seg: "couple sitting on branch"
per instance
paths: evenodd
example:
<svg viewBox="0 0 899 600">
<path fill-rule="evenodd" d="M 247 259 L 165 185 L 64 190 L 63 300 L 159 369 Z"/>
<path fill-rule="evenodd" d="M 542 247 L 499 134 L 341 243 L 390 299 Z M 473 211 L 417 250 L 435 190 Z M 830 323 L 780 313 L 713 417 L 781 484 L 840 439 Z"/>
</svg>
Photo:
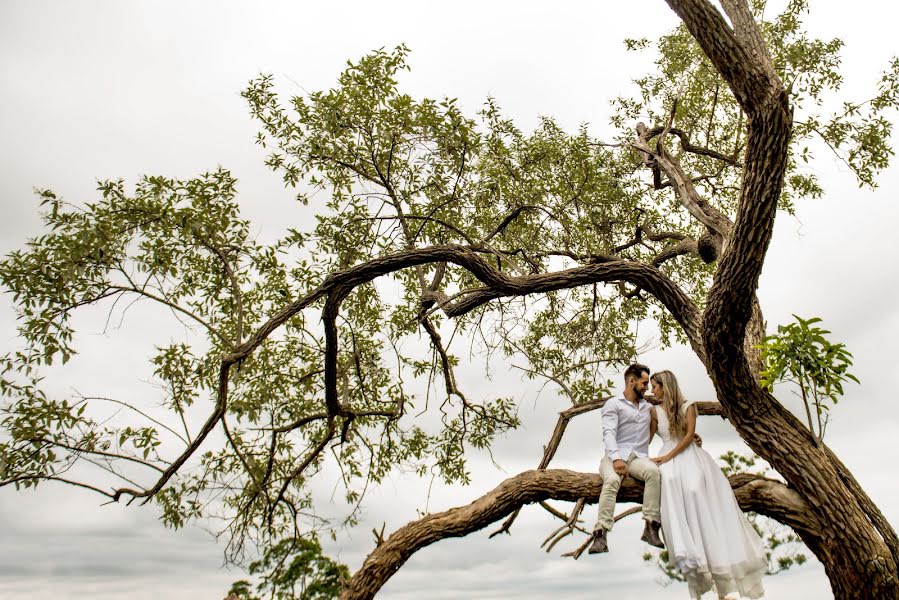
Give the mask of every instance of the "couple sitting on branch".
<svg viewBox="0 0 899 600">
<path fill-rule="evenodd" d="M 598 517 L 589 554 L 608 552 L 608 533 L 612 528 L 617 494 L 623 478 L 629 475 L 645 483 L 642 512 L 646 524 L 641 540 L 660 548 L 667 548 L 670 564 L 679 570 L 687 581 L 691 598 L 699 598 L 714 587 L 720 599 L 734 593 L 754 599 L 764 596 L 761 580 L 768 564 L 761 539 L 740 509 L 728 481 L 713 458 L 695 443 L 696 407 L 683 397 L 675 377 L 670 371 L 660 371 L 649 377 L 649 367 L 636 363 L 626 369 L 624 394 L 610 399 L 602 409 L 603 440 L 606 451 L 600 466 L 602 482 Z M 661 455 L 653 459 L 648 456 L 649 442 L 657 432 L 663 439 Z M 643 396 L 651 383 L 653 398 L 661 403 L 656 407 Z"/>
</svg>

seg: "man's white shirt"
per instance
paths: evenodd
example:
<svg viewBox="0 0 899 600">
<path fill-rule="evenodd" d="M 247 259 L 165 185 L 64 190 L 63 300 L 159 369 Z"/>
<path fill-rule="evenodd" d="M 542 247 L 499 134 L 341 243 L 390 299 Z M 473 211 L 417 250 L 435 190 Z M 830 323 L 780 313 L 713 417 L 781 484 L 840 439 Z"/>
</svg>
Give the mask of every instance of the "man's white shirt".
<svg viewBox="0 0 899 600">
<path fill-rule="evenodd" d="M 651 412 L 652 405 L 642 397 L 636 405 L 628 400 L 622 395 L 611 399 L 605 404 L 601 412 L 602 422 L 603 440 L 608 457 L 613 461 L 619 459 L 627 461 L 632 452 L 638 457 L 647 457 L 648 453 Z"/>
</svg>

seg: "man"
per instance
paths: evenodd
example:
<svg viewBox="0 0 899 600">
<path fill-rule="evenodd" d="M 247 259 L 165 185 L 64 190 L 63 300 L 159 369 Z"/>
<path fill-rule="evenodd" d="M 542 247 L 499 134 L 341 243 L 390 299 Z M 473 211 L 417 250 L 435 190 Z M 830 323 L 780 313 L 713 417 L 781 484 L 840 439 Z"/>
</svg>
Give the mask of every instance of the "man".
<svg viewBox="0 0 899 600">
<path fill-rule="evenodd" d="M 649 382 L 649 368 L 640 364 L 633 364 L 627 368 L 624 374 L 625 384 L 623 395 L 609 399 L 602 410 L 603 439 L 606 451 L 600 466 L 602 489 L 599 500 L 598 519 L 593 532 L 594 540 L 588 552 L 592 554 L 608 552 L 607 536 L 613 525 L 613 515 L 620 483 L 627 474 L 645 482 L 642 513 L 646 523 L 641 539 L 654 546 L 664 548 L 659 533 L 661 526 L 660 504 L 661 478 L 658 466 L 648 458 L 648 445 L 655 427 L 652 405 L 644 398 Z"/>
</svg>

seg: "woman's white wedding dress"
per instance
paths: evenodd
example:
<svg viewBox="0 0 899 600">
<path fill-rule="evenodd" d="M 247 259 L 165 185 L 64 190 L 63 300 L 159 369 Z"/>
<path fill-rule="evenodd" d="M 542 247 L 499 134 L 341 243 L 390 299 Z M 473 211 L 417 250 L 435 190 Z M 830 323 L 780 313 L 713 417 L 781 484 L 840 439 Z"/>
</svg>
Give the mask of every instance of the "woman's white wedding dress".
<svg viewBox="0 0 899 600">
<path fill-rule="evenodd" d="M 720 598 L 737 591 L 742 596 L 754 599 L 764 596 L 761 580 L 767 566 L 767 558 L 760 538 L 739 507 L 728 481 L 712 456 L 692 443 L 678 455 L 660 466 L 662 531 L 670 562 L 686 577 L 691 598 L 698 598 L 714 586 Z M 666 454 L 676 446 L 679 440 L 672 439 L 666 412 L 661 406 L 657 406 L 658 433 L 664 441 L 660 455 Z M 690 403 L 686 403 L 682 408 L 685 413 Z"/>
</svg>

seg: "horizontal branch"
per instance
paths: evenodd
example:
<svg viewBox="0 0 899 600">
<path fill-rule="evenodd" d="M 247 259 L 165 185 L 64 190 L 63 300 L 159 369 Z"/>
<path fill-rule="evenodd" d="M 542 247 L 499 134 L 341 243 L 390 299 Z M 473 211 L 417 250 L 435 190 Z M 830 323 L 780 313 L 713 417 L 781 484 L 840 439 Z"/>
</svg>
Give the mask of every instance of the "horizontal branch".
<svg viewBox="0 0 899 600">
<path fill-rule="evenodd" d="M 504 517 L 524 505 L 551 499 L 575 502 L 582 498 L 595 503 L 601 490 L 601 480 L 598 474 L 554 469 L 527 471 L 504 481 L 499 486 L 470 504 L 427 516 L 401 527 L 373 551 L 343 589 L 340 600 L 359 600 L 373 598 L 390 577 L 418 550 L 446 538 L 464 536 L 479 530 Z M 822 528 L 810 513 L 808 505 L 797 493 L 782 483 L 758 476 L 739 474 L 731 477 L 730 482 L 738 502 L 744 511 L 752 511 L 772 518 L 806 535 L 821 535 Z M 643 486 L 638 480 L 628 477 L 622 482 L 618 496 L 618 502 L 639 502 L 642 498 Z"/>
<path fill-rule="evenodd" d="M 161 473 L 165 472 L 159 466 L 147 460 L 143 460 L 134 456 L 123 454 L 107 452 L 90 448 L 82 448 L 70 445 L 60 441 L 46 438 L 36 438 L 31 441 L 38 442 L 66 450 L 74 454 L 88 454 L 118 460 L 123 460 L 131 462 L 147 467 L 151 468 Z"/>
<path fill-rule="evenodd" d="M 590 401 L 575 405 L 559 413 L 559 417 L 550 440 L 544 449 L 544 455 L 536 469 L 540 470 L 546 469 L 554 456 L 562 440 L 568 424 L 571 419 L 586 413 L 601 409 L 612 396 L 608 396 Z M 695 402 L 699 415 L 717 415 L 727 418 L 719 402 Z M 499 529 L 492 533 L 490 538 L 503 533 L 509 533 L 511 527 L 518 515 L 520 508 L 512 512 Z M 646 396 L 647 400 L 658 407 L 659 403 L 651 396 Z"/>
<path fill-rule="evenodd" d="M 115 500 L 114 496 L 108 492 L 96 487 L 82 482 L 71 480 L 53 475 L 24 475 L 0 481 L 0 488 L 10 484 L 14 485 L 21 482 L 34 481 L 55 481 L 69 485 L 89 490 Z"/>
</svg>

